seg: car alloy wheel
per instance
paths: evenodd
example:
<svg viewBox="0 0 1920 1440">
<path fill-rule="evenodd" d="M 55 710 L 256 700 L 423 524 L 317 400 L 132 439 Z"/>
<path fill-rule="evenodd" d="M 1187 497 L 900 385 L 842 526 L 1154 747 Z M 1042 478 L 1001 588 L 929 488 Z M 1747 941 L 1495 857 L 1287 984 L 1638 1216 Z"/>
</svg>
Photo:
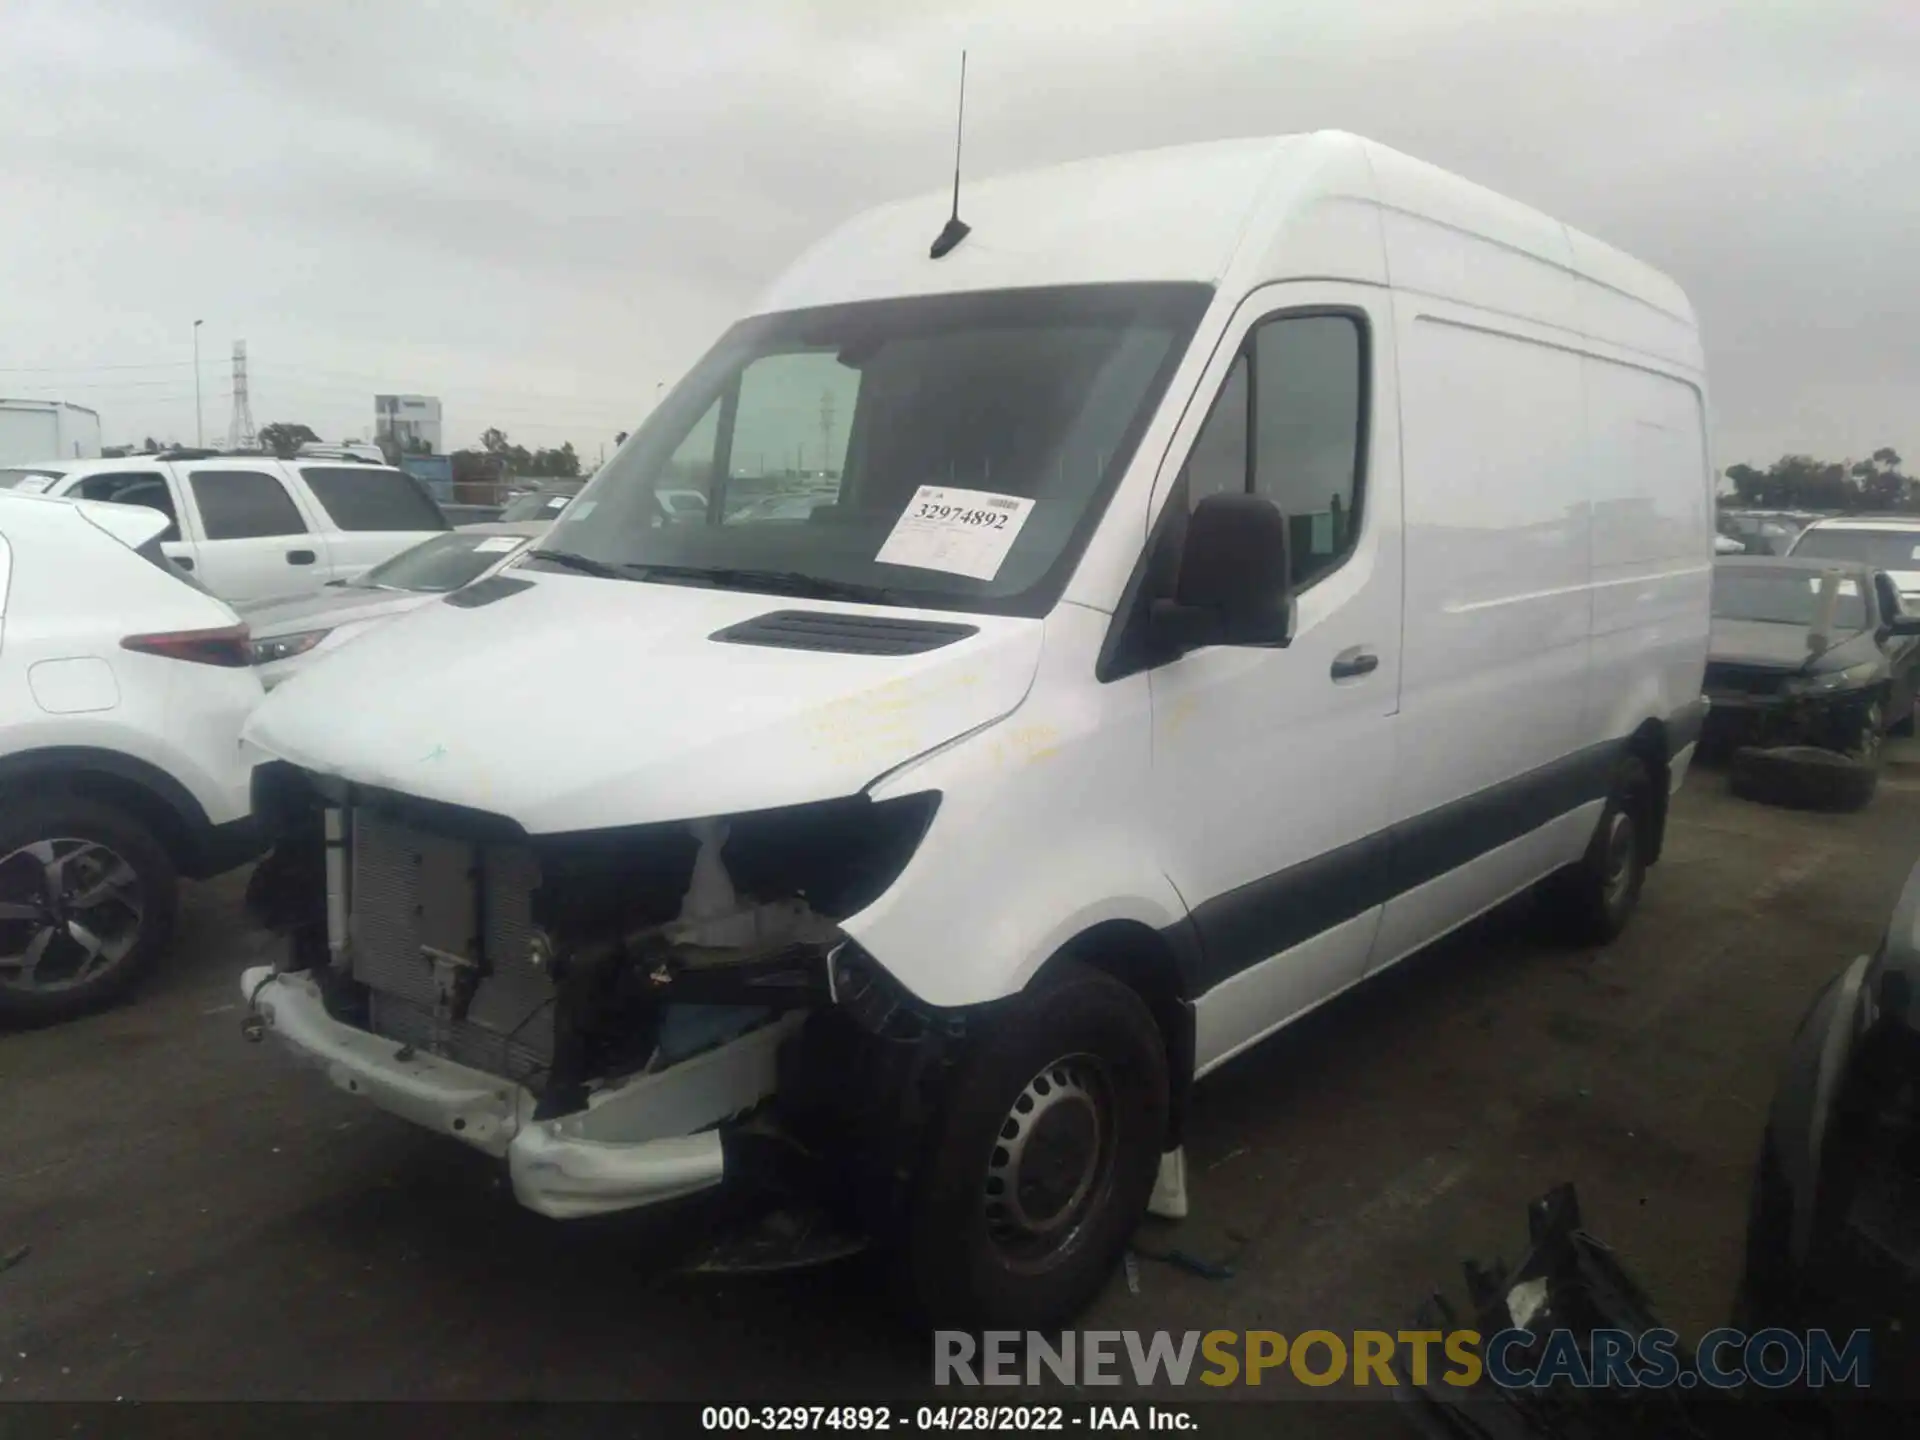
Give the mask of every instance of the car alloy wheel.
<svg viewBox="0 0 1920 1440">
<path fill-rule="evenodd" d="M 98 842 L 69 837 L 33 841 L 0 857 L 0 986 L 36 993 L 70 991 L 99 982 L 127 959 L 139 942 L 146 913 L 145 887 L 133 866 L 115 850 Z"/>
</svg>

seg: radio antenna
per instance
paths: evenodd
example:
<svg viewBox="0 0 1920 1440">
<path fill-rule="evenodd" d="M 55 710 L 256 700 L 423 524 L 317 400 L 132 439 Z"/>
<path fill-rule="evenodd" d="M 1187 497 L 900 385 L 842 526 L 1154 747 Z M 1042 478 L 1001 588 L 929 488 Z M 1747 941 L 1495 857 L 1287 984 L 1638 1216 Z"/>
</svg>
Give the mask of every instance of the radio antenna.
<svg viewBox="0 0 1920 1440">
<path fill-rule="evenodd" d="M 929 256 L 937 260 L 951 252 L 970 232 L 970 227 L 959 218 L 958 208 L 962 145 L 964 134 L 964 103 L 966 76 L 966 52 L 963 48 L 961 56 L 959 95 L 956 136 L 952 210 L 949 219 L 932 245 Z"/>
</svg>

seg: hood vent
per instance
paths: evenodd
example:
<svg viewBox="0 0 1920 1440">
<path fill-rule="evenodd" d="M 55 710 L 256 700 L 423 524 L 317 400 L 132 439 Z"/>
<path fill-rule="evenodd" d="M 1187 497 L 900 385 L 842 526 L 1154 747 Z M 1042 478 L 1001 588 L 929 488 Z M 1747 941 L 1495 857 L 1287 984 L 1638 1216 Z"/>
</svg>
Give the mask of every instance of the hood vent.
<svg viewBox="0 0 1920 1440">
<path fill-rule="evenodd" d="M 533 587 L 533 582 L 501 574 L 495 574 L 443 595 L 445 603 L 460 608 L 478 608 Z"/>
<path fill-rule="evenodd" d="M 785 610 L 770 612 L 719 631 L 708 637 L 715 642 L 821 652 L 890 656 L 916 655 L 941 648 L 977 633 L 976 625 L 867 615 Z"/>
</svg>

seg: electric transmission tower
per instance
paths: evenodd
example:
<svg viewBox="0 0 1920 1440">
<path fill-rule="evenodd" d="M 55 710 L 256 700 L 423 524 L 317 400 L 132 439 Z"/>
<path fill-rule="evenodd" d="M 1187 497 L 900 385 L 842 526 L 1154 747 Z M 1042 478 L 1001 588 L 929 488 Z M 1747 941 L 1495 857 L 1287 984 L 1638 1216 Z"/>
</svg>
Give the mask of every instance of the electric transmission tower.
<svg viewBox="0 0 1920 1440">
<path fill-rule="evenodd" d="M 835 417 L 835 402 L 833 394 L 829 391 L 822 392 L 820 407 L 820 420 L 822 441 L 821 464 L 821 472 L 823 476 L 829 471 L 832 451 L 832 436 Z"/>
<path fill-rule="evenodd" d="M 228 439 L 228 449 L 232 451 L 245 451 L 257 448 L 258 440 L 250 407 L 246 362 L 246 345 L 244 340 L 236 340 L 233 347 L 232 416 Z"/>
</svg>

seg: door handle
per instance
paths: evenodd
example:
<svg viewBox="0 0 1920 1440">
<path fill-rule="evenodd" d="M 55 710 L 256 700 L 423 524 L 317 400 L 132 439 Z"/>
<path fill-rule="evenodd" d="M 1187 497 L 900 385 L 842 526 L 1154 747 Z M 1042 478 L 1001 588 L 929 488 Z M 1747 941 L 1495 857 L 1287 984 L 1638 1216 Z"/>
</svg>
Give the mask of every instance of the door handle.
<svg viewBox="0 0 1920 1440">
<path fill-rule="evenodd" d="M 309 565 L 315 563 L 316 556 L 314 551 L 302 549 L 288 551 L 286 556 L 288 563 L 295 565 Z"/>
<path fill-rule="evenodd" d="M 1377 655 L 1360 647 L 1354 647 L 1340 653 L 1334 658 L 1330 670 L 1331 678 L 1335 681 L 1363 676 L 1376 671 L 1380 663 Z"/>
<path fill-rule="evenodd" d="M 194 562 L 191 557 L 183 556 L 172 557 L 175 564 L 184 570 L 190 571 L 194 569 Z"/>
</svg>

